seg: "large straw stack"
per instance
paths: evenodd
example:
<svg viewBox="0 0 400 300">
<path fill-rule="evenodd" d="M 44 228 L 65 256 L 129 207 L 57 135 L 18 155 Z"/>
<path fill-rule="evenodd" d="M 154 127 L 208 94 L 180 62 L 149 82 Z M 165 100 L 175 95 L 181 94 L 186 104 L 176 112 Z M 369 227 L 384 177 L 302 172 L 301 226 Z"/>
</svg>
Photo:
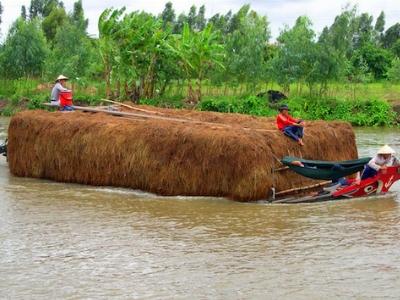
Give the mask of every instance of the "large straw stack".
<svg viewBox="0 0 400 300">
<path fill-rule="evenodd" d="M 163 195 L 189 195 L 222 196 L 241 201 L 249 201 L 267 198 L 273 186 L 279 191 L 312 183 L 313 182 L 287 170 L 276 172 L 272 170 L 281 167 L 278 160 L 286 155 L 300 156 L 307 159 L 344 160 L 357 158 L 357 153 L 354 134 L 349 123 L 316 121 L 307 123 L 304 148 L 286 137 L 275 128 L 274 118 L 259 118 L 243 115 L 157 109 L 158 116 L 162 115 L 166 119 L 142 118 L 122 118 L 100 113 L 95 114 L 79 112 L 68 113 L 39 111 L 27 111 L 16 114 L 11 120 L 9 128 L 8 160 L 12 175 L 50 179 L 62 182 L 70 182 L 94 185 L 127 187 L 151 192 Z"/>
</svg>

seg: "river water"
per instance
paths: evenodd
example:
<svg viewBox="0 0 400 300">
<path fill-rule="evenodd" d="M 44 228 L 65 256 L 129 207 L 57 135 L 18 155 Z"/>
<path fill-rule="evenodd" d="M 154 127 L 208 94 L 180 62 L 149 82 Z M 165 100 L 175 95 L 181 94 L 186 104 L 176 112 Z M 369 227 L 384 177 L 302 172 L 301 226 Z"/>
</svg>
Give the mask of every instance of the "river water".
<svg viewBox="0 0 400 300">
<path fill-rule="evenodd" d="M 392 189 L 394 193 L 381 198 L 310 204 L 283 205 L 235 203 L 224 199 L 175 197 L 159 197 L 136 191 L 114 188 L 103 188 L 13 177 L 9 173 L 5 158 L 0 158 L 0 299 L 7 299 L 196 299 L 322 299 L 333 298 L 380 299 L 398 299 L 400 294 L 400 187 L 397 183 Z M 373 128 L 356 130 L 360 156 L 373 154 L 382 144 L 388 143 L 400 152 L 400 130 Z M 4 140 L 8 120 L 0 117 L 0 140 Z"/>
</svg>

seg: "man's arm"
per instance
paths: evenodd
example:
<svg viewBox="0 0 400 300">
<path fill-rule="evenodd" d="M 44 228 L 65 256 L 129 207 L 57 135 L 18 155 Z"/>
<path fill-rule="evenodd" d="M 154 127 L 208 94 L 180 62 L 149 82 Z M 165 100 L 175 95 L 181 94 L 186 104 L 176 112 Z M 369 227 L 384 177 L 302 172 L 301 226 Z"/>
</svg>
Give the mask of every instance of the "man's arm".
<svg viewBox="0 0 400 300">
<path fill-rule="evenodd" d="M 291 120 L 292 124 L 292 125 L 300 127 L 303 127 L 304 125 L 304 121 L 299 119 L 296 119 L 290 116 L 288 118 L 290 122 Z"/>
<path fill-rule="evenodd" d="M 380 167 L 376 162 L 376 158 L 377 160 L 376 156 L 374 157 L 368 162 L 368 166 L 372 168 L 377 171 L 379 171 L 381 169 L 381 165 Z"/>
<path fill-rule="evenodd" d="M 61 92 L 65 92 L 70 91 L 70 90 L 64 87 L 59 83 L 57 83 L 56 86 L 57 90 Z"/>
</svg>

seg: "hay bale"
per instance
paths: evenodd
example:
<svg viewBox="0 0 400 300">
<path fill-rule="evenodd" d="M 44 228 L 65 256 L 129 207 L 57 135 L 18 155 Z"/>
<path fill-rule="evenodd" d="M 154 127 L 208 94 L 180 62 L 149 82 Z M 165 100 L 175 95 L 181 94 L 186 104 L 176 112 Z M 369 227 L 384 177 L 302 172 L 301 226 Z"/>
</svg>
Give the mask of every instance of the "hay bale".
<svg viewBox="0 0 400 300">
<path fill-rule="evenodd" d="M 288 171 L 272 172 L 272 169 L 281 167 L 277 159 L 287 155 L 299 156 L 309 159 L 338 160 L 356 159 L 357 153 L 354 134 L 350 124 L 342 122 L 328 122 L 318 121 L 308 122 L 306 130 L 305 146 L 301 147 L 278 131 L 273 118 L 261 118 L 243 115 L 154 109 L 166 115 L 191 120 L 203 121 L 208 123 L 195 123 L 143 118 L 130 119 L 115 117 L 100 113 L 94 114 L 79 112 L 68 113 L 39 111 L 27 111 L 16 114 L 11 120 L 9 128 L 8 160 L 11 173 L 17 176 L 52 179 L 58 181 L 104 186 L 114 186 L 138 189 L 164 195 L 189 195 L 222 196 L 241 201 L 265 199 L 274 185 L 278 191 L 309 184 L 314 182 Z"/>
</svg>

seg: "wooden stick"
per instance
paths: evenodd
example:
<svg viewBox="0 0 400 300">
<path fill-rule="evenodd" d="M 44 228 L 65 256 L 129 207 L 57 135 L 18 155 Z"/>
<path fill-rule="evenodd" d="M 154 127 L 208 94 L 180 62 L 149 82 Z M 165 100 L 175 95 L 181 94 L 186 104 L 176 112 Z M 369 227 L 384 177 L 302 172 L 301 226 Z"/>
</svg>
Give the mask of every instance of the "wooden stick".
<svg viewBox="0 0 400 300">
<path fill-rule="evenodd" d="M 290 189 L 282 191 L 276 193 L 277 196 L 287 194 L 293 192 L 305 190 L 318 187 L 325 185 L 329 183 L 331 183 L 331 181 L 325 181 L 323 182 L 303 187 L 295 188 Z"/>
<path fill-rule="evenodd" d="M 274 171 L 279 172 L 280 171 L 287 170 L 290 168 L 287 166 L 283 167 L 277 169 L 274 169 Z"/>
<path fill-rule="evenodd" d="M 152 111 L 135 107 L 126 104 L 111 100 L 107 99 L 101 99 L 101 101 L 112 103 L 125 107 L 130 109 L 139 111 L 148 113 L 155 114 L 164 115 L 163 113 Z"/>
<path fill-rule="evenodd" d="M 179 122 L 183 123 L 204 124 L 209 125 L 214 127 L 225 128 L 232 128 L 232 126 L 226 124 L 207 122 L 193 120 L 185 119 L 181 119 L 172 117 L 162 116 L 150 115 L 138 113 L 130 113 L 126 112 L 114 111 L 101 110 L 94 108 L 77 106 L 73 106 L 73 109 L 82 111 L 100 113 L 104 113 L 116 116 L 129 117 L 143 118 L 148 119 L 155 119 L 162 120 Z"/>
<path fill-rule="evenodd" d="M 252 128 L 244 127 L 240 126 L 237 127 L 226 124 L 220 123 L 216 123 L 203 121 L 199 121 L 191 119 L 184 119 L 166 116 L 151 115 L 147 114 L 139 113 L 132 113 L 117 111 L 113 111 L 94 108 L 88 107 L 76 106 L 72 106 L 76 110 L 98 113 L 104 113 L 116 116 L 125 117 L 155 119 L 178 122 L 183 123 L 189 123 L 201 125 L 208 125 L 217 128 L 244 129 L 242 130 L 264 132 L 275 131 L 277 130 L 272 130 Z M 43 105 L 53 107 L 59 107 L 53 105 L 49 103 L 43 103 Z"/>
</svg>

